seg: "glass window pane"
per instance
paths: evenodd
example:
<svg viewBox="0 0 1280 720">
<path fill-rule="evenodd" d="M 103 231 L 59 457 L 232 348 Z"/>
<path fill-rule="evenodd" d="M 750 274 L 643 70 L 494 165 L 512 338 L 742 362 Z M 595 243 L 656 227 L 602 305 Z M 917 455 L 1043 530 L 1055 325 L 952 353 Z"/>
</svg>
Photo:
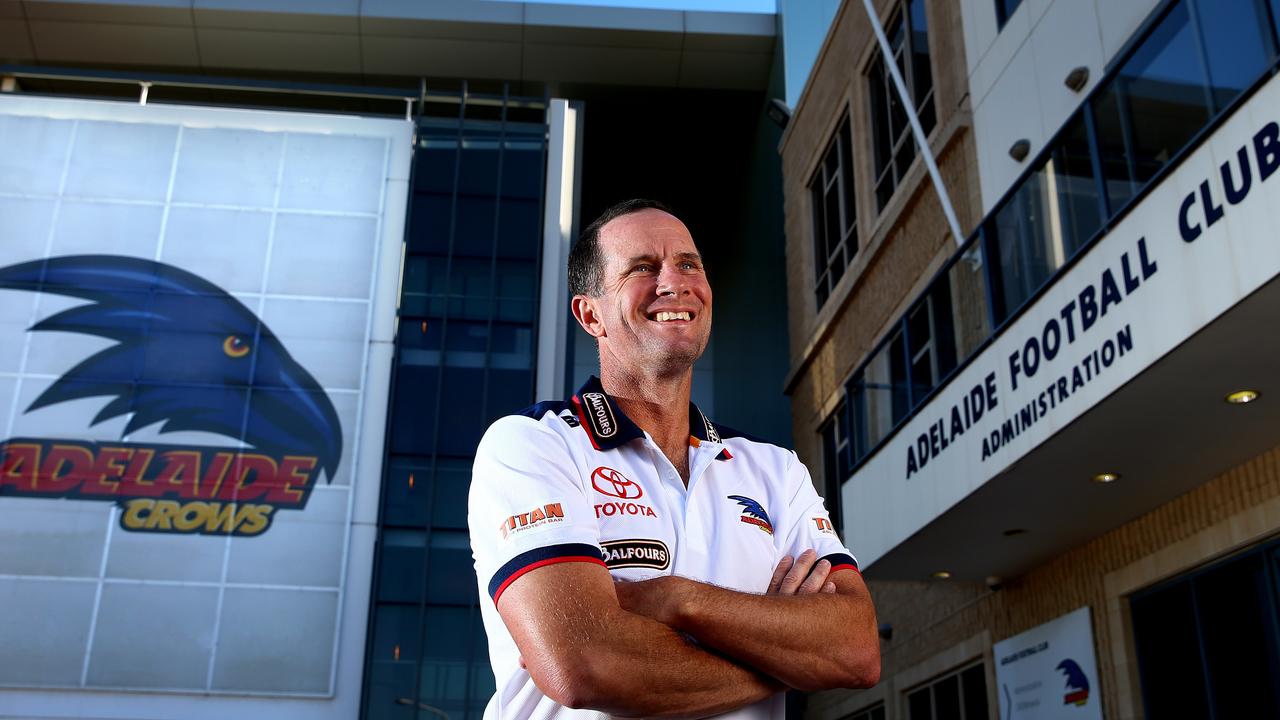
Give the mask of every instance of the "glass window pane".
<svg viewBox="0 0 1280 720">
<path fill-rule="evenodd" d="M 908 695 L 908 720 L 933 720 L 932 709 L 932 704 L 929 686 Z"/>
<path fill-rule="evenodd" d="M 1207 698 L 1190 583 L 1185 581 L 1131 601 L 1131 610 L 1146 717 L 1150 720 L 1170 720 L 1193 717 L 1209 717 Z"/>
<path fill-rule="evenodd" d="M 1265 10 L 1259 0 L 1197 0 L 1196 9 L 1198 22 L 1208 63 L 1210 82 L 1214 98 L 1215 110 L 1221 110 L 1241 91 L 1248 87 L 1267 70 L 1269 56 Z"/>
<path fill-rule="evenodd" d="M 985 671 L 983 664 L 978 664 L 964 670 L 961 674 L 961 680 L 965 720 L 986 720 L 988 716 L 987 691 Z"/>
<path fill-rule="evenodd" d="M 1121 102 L 1117 84 L 1113 82 L 1100 91 L 1094 102 L 1095 126 L 1104 182 L 1112 213 L 1125 206 L 1135 192 L 1131 160 L 1126 137 L 1126 126 L 1121 115 Z"/>
<path fill-rule="evenodd" d="M 811 186 L 811 201 L 813 208 L 813 224 L 814 264 L 816 277 L 820 278 L 825 274 L 827 267 L 826 259 L 827 255 L 826 250 L 827 245 L 825 236 L 826 226 L 824 219 L 825 196 L 820 171 Z M 819 282 L 819 287 L 823 283 Z"/>
<path fill-rule="evenodd" d="M 1132 138 L 1131 148 L 1136 182 L 1142 183 L 1149 179 L 1204 126 L 1210 115 L 1205 90 L 1205 77 L 1185 2 L 1174 6 L 1132 57 L 1122 67 L 1116 81 L 1124 101 L 1122 112 L 1126 110 Z"/>
<path fill-rule="evenodd" d="M 421 530 L 383 530 L 377 593 L 378 601 L 387 602 L 420 603 L 423 595 L 423 574 L 426 557 L 426 532 Z"/>
<path fill-rule="evenodd" d="M 934 686 L 935 720 L 962 720 L 960 702 L 960 683 L 958 674 L 953 674 L 938 681 Z"/>
<path fill-rule="evenodd" d="M 433 529 L 467 529 L 467 505 L 472 463 L 472 458 L 451 458 L 441 457 L 437 459 L 433 483 L 431 521 Z"/>
<path fill-rule="evenodd" d="M 478 602 L 478 585 L 473 565 L 468 535 L 465 531 L 451 531 L 437 530 L 431 533 L 431 553 L 427 571 L 427 600 L 432 603 L 456 605 L 468 605 Z"/>
<path fill-rule="evenodd" d="M 878 57 L 871 65 L 869 77 L 874 153 L 874 165 L 877 177 L 881 174 L 888 165 L 892 156 L 889 122 L 889 84 L 882 58 Z"/>
<path fill-rule="evenodd" d="M 999 27 L 1002 28 L 1008 19 L 1021 3 L 1021 0 L 995 0 L 997 9 L 997 18 Z"/>
<path fill-rule="evenodd" d="M 1275 679 L 1280 676 L 1275 620 L 1263 554 L 1255 553 L 1226 563 L 1195 578 L 1194 583 L 1196 602 L 1216 717 L 1279 717 L 1280 713 Z"/>
<path fill-rule="evenodd" d="M 1068 259 L 1092 237 L 1101 224 L 1101 218 L 1097 184 L 1094 172 L 1083 113 L 1077 113 L 1067 124 L 1058 139 L 1050 161 L 1044 168 L 1046 187 L 1045 199 L 1049 202 L 1049 220 L 1055 222 L 1063 236 L 1064 254 Z"/>
<path fill-rule="evenodd" d="M 1025 303 L 1066 260 L 1066 251 L 1060 225 L 1055 222 L 1054 213 L 1058 206 L 1056 194 L 1052 194 L 1054 173 L 1051 158 L 1027 178 L 995 215 L 995 240 L 999 250 L 1000 277 L 1007 309 L 1010 315 Z"/>
<path fill-rule="evenodd" d="M 928 30 L 924 0 L 910 0 L 909 8 L 911 31 L 911 68 L 912 96 L 917 108 L 921 113 L 922 127 L 927 134 L 932 128 L 932 122 L 926 125 L 923 121 L 923 106 L 932 102 L 929 98 L 933 86 L 929 55 Z"/>
<path fill-rule="evenodd" d="M 414 458 L 392 457 L 382 492 L 383 512 L 383 521 L 385 525 L 426 527 L 431 504 L 431 477 L 429 460 Z"/>
<path fill-rule="evenodd" d="M 838 138 L 841 172 L 840 181 L 842 189 L 841 195 L 844 212 L 844 229 L 847 236 L 852 232 L 853 242 L 849 248 L 851 252 L 856 249 L 856 200 L 853 173 L 853 164 L 851 154 L 851 136 L 850 119 L 846 116 L 840 127 Z"/>
<path fill-rule="evenodd" d="M 374 662 L 403 663 L 413 663 L 421 657 L 421 638 L 422 608 L 416 604 L 382 604 L 375 608 L 373 645 L 370 650 Z"/>
</svg>

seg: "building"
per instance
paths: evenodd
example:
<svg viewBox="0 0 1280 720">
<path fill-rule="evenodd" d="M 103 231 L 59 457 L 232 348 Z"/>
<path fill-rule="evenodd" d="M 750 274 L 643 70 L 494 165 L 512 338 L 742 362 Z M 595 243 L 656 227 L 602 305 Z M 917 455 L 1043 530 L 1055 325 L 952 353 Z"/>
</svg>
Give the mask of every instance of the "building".
<svg viewBox="0 0 1280 720">
<path fill-rule="evenodd" d="M 882 622 L 883 681 L 868 691 L 820 693 L 809 698 L 807 717 L 824 719 L 1276 717 L 1280 712 L 1280 563 L 1280 476 L 1276 433 L 1277 348 L 1262 327 L 1276 313 L 1278 261 L 1273 236 L 1280 126 L 1276 4 L 1245 0 L 1145 0 L 1121 3 L 1060 0 L 876 0 L 874 7 L 959 223 L 952 230 L 862 2 L 843 2 L 835 14 L 780 145 L 784 179 L 793 432 L 800 456 L 823 467 L 826 498 L 838 498 L 841 531 L 862 564 Z"/>
<path fill-rule="evenodd" d="M 0 474 L 0 716 L 31 718 L 475 718 L 493 690 L 465 527 L 470 456 L 486 423 L 546 397 L 563 397 L 593 370 L 593 349 L 573 333 L 565 301 L 564 255 L 580 221 L 629 196 L 651 196 L 682 210 L 707 253 L 721 303 L 713 346 L 698 366 L 699 403 L 712 417 L 784 442 L 791 432 L 786 399 L 773 379 L 786 374 L 785 292 L 784 257 L 778 127 L 765 116 L 766 98 L 783 95 L 776 15 L 602 8 L 515 2 L 32 1 L 0 5 Z"/>
</svg>

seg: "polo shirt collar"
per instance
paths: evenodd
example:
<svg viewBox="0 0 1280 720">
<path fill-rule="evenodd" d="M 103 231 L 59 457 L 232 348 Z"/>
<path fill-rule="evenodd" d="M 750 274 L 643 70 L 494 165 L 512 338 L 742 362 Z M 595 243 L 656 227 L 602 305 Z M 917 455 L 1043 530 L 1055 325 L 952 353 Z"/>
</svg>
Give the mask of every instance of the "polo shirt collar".
<svg viewBox="0 0 1280 720">
<path fill-rule="evenodd" d="M 632 440 L 643 438 L 645 434 L 622 410 L 614 398 L 606 393 L 598 377 L 592 375 L 572 397 L 572 403 L 583 428 L 587 433 L 594 447 L 599 450 L 610 450 Z M 715 426 L 693 403 L 689 402 L 689 423 L 691 435 L 701 441 L 720 442 L 721 438 Z"/>
</svg>

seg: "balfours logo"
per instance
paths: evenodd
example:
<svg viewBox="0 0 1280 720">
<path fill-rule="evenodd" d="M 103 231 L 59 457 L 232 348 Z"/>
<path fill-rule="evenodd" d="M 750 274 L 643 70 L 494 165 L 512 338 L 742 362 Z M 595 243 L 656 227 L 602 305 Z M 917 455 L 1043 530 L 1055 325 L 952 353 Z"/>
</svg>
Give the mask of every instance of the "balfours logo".
<svg viewBox="0 0 1280 720">
<path fill-rule="evenodd" d="M 588 392 L 582 394 L 582 398 L 586 417 L 591 423 L 596 435 L 601 438 L 610 438 L 618 432 L 618 426 L 612 410 L 603 393 Z"/>
<path fill-rule="evenodd" d="M 159 262 L 119 256 L 85 255 L 56 257 L 0 268 L 0 289 L 61 295 L 90 301 L 40 320 L 28 330 L 78 333 L 113 340 L 116 344 L 88 357 L 57 379 L 26 408 L 26 412 L 85 398 L 105 397 L 110 399 L 86 424 L 91 425 L 127 415 L 122 437 L 157 424 L 160 433 L 194 431 L 223 436 L 243 444 L 231 447 L 88 441 L 56 438 L 12 438 L 0 444 L 0 496 L 114 501 L 121 506 L 120 526 L 128 531 L 253 536 L 268 530 L 277 509 L 303 510 L 322 469 L 331 483 L 342 453 L 342 433 L 337 415 L 325 392 L 253 312 L 221 288 L 189 272 Z"/>
<path fill-rule="evenodd" d="M 661 570 L 667 569 L 670 564 L 669 550 L 662 541 L 650 539 L 626 539 L 602 542 L 601 546 L 606 566 L 611 569 L 634 568 L 647 568 Z"/>
</svg>

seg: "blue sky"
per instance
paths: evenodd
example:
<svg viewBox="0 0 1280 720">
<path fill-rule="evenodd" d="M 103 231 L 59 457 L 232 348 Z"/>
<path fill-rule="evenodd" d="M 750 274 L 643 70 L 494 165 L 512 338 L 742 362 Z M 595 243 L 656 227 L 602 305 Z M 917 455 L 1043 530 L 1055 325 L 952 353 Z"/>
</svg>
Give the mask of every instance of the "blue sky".
<svg viewBox="0 0 1280 720">
<path fill-rule="evenodd" d="M 756 13 L 776 13 L 777 0 L 522 0 L 531 3 L 548 3 L 618 7 L 631 7 L 672 10 L 702 10 Z"/>
</svg>

